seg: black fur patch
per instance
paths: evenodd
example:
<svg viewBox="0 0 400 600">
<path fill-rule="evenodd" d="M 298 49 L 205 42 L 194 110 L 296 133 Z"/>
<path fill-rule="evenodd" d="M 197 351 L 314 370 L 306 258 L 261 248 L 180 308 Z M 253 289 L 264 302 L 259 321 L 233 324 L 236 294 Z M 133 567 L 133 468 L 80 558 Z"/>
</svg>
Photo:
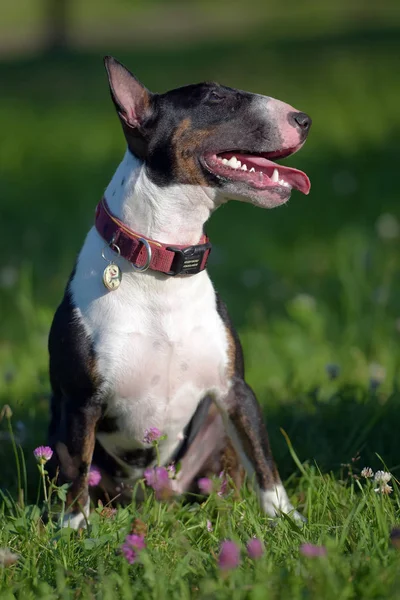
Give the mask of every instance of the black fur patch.
<svg viewBox="0 0 400 600">
<path fill-rule="evenodd" d="M 145 449 L 137 449 L 129 451 L 123 450 L 117 450 L 116 453 L 121 460 L 128 465 L 133 467 L 142 468 L 146 468 L 155 458 L 155 448 L 147 448 Z"/>
<path fill-rule="evenodd" d="M 179 153 L 185 153 L 187 159 L 192 158 L 205 181 L 203 185 L 221 186 L 223 181 L 203 167 L 200 160 L 206 153 L 213 152 L 217 153 L 234 149 L 249 153 L 272 150 L 279 146 L 281 141 L 270 123 L 253 109 L 251 105 L 256 95 L 243 91 L 234 89 L 214 83 L 202 83 L 182 87 L 154 97 L 152 118 L 144 129 L 149 140 L 146 161 L 148 176 L 160 187 L 176 183 L 198 183 L 185 180 L 187 173 L 182 169 L 177 168 L 179 160 Z M 176 136 L 185 121 L 190 123 L 184 136 Z"/>
<path fill-rule="evenodd" d="M 108 416 L 104 416 L 99 422 L 97 427 L 97 431 L 101 433 L 115 433 L 119 430 L 118 429 L 117 419 L 113 417 Z"/>
<path fill-rule="evenodd" d="M 96 360 L 92 341 L 86 332 L 75 311 L 68 285 L 64 297 L 55 314 L 49 336 L 50 370 L 50 378 L 52 387 L 55 392 L 70 397 L 71 401 L 75 398 L 78 405 L 82 399 L 92 398 L 95 403 L 96 391 L 101 382 L 101 378 L 96 368 Z M 73 271 L 70 280 L 74 277 Z"/>
<path fill-rule="evenodd" d="M 53 392 L 51 402 L 51 421 L 49 427 L 49 442 L 52 446 L 54 435 L 56 442 L 59 438 L 62 418 L 65 411 L 65 404 L 68 398 L 69 410 L 90 404 L 98 408 L 100 401 L 96 394 L 98 387 L 101 383 L 101 377 L 97 371 L 95 355 L 92 340 L 87 335 L 74 310 L 68 283 L 64 297 L 55 314 L 50 332 L 48 345 L 50 356 L 50 381 Z M 74 278 L 75 268 L 70 278 L 70 282 Z"/>
</svg>

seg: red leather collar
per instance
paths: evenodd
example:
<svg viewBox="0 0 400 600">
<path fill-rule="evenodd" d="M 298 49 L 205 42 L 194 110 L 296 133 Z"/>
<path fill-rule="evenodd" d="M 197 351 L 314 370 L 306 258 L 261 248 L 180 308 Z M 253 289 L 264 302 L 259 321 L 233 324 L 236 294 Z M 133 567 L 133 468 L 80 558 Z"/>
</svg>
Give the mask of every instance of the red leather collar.
<svg viewBox="0 0 400 600">
<path fill-rule="evenodd" d="M 205 234 L 198 245 L 187 246 L 177 245 L 172 246 L 144 237 L 130 229 L 111 212 L 104 197 L 99 203 L 96 209 L 95 225 L 98 232 L 108 245 L 121 256 L 130 262 L 137 271 L 144 271 L 150 269 L 170 275 L 189 275 L 198 273 L 206 268 L 207 261 L 211 250 L 211 245 Z"/>
</svg>

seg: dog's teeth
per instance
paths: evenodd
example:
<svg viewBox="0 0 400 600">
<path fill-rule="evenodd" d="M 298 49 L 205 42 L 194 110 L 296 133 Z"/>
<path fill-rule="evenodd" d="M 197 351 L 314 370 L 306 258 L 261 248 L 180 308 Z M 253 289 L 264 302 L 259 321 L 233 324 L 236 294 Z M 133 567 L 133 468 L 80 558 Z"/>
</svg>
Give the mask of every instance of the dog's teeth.
<svg viewBox="0 0 400 600">
<path fill-rule="evenodd" d="M 224 159 L 223 157 L 222 162 L 224 165 L 228 165 L 228 161 L 225 157 Z"/>
<path fill-rule="evenodd" d="M 259 171 L 258 174 L 259 181 L 262 182 L 263 180 L 263 172 L 261 171 Z"/>
<path fill-rule="evenodd" d="M 253 168 L 251 168 L 249 172 L 251 173 L 256 171 L 255 170 L 254 168 Z"/>
<path fill-rule="evenodd" d="M 243 164 L 241 168 L 242 169 L 240 170 L 247 171 L 247 167 L 246 164 Z"/>
<path fill-rule="evenodd" d="M 238 160 L 236 164 L 236 168 L 239 169 L 241 168 L 241 161 Z"/>
<path fill-rule="evenodd" d="M 280 181 L 279 180 L 279 174 L 278 169 L 275 168 L 272 175 L 271 180 L 271 181 L 276 182 Z"/>
<path fill-rule="evenodd" d="M 237 162 L 238 162 L 235 156 L 232 156 L 230 160 L 229 160 L 227 164 L 232 168 L 236 169 L 237 167 Z"/>
</svg>

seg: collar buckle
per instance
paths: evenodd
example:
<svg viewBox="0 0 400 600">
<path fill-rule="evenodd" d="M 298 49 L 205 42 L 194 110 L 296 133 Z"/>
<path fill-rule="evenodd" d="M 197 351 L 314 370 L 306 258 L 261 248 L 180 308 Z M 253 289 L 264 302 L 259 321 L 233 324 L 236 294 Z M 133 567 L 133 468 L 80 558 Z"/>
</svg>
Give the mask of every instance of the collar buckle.
<svg viewBox="0 0 400 600">
<path fill-rule="evenodd" d="M 184 249 L 171 246 L 165 249 L 175 252 L 175 256 L 171 265 L 171 269 L 167 274 L 172 276 L 179 275 L 190 275 L 199 273 L 200 271 L 204 269 L 212 246 L 210 242 L 186 247 Z"/>
</svg>

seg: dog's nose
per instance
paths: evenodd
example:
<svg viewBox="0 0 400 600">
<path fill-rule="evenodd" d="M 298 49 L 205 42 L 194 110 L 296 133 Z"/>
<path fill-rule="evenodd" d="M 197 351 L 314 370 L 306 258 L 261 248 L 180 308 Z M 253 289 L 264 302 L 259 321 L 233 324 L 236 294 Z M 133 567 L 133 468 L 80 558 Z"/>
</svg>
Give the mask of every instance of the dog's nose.
<svg viewBox="0 0 400 600">
<path fill-rule="evenodd" d="M 299 127 L 303 133 L 308 131 L 311 125 L 312 121 L 311 119 L 306 113 L 302 112 L 298 112 L 296 113 L 292 113 L 291 118 L 292 116 L 292 121 L 294 126 Z"/>
</svg>

